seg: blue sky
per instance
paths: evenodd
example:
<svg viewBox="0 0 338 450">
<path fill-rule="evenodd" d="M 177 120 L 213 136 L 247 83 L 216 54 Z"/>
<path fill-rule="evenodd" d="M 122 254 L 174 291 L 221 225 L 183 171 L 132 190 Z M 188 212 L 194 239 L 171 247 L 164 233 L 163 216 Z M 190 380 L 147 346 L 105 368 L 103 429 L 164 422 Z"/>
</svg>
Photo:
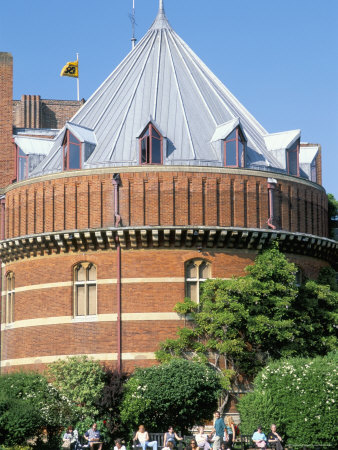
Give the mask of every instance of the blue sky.
<svg viewBox="0 0 338 450">
<path fill-rule="evenodd" d="M 166 14 L 173 28 L 268 131 L 275 132 L 300 128 L 302 132 L 302 142 L 321 143 L 323 155 L 323 186 L 338 199 L 338 145 L 338 61 L 337 57 L 338 41 L 338 0 L 164 0 Z M 19 98 L 24 94 L 38 94 L 43 98 L 72 99 L 76 97 L 76 80 L 59 77 L 60 70 L 67 61 L 74 60 L 78 51 L 80 58 L 80 96 L 86 99 L 114 69 L 130 50 L 131 24 L 128 16 L 132 8 L 132 0 L 59 0 L 55 1 L 37 0 L 2 0 L 0 22 L 0 51 L 10 51 L 14 58 L 14 98 Z M 139 40 L 146 32 L 156 15 L 158 7 L 158 0 L 135 0 L 136 18 L 136 36 Z"/>
</svg>

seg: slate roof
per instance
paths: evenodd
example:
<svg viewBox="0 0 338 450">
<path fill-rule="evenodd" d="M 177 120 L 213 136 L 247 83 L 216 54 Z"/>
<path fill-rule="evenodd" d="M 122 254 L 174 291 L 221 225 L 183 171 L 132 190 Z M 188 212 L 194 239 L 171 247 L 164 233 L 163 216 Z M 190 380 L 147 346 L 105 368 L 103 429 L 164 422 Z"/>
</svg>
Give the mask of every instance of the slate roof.
<svg viewBox="0 0 338 450">
<path fill-rule="evenodd" d="M 269 133 L 260 124 L 209 69 L 171 27 L 165 15 L 162 1 L 160 1 L 159 12 L 152 26 L 142 39 L 93 94 L 69 122 L 56 138 L 50 153 L 30 176 L 34 176 L 61 170 L 61 147 L 64 133 L 67 128 L 76 127 L 80 134 L 81 127 L 92 132 L 90 140 L 96 143 L 94 151 L 85 163 L 83 168 L 129 165 L 139 165 L 139 134 L 150 121 L 157 124 L 167 141 L 166 153 L 163 164 L 168 165 L 189 165 L 222 166 L 220 147 L 215 139 L 235 123 L 239 123 L 247 140 L 246 167 L 283 170 L 285 167 L 267 146 Z"/>
</svg>

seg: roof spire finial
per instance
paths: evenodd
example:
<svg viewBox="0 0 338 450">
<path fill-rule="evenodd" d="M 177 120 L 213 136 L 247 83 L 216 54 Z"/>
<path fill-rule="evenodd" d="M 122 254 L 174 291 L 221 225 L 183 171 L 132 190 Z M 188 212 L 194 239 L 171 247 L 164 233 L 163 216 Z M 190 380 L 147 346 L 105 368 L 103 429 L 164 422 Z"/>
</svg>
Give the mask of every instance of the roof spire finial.
<svg viewBox="0 0 338 450">
<path fill-rule="evenodd" d="M 159 0 L 159 8 L 157 16 L 152 26 L 152 29 L 157 29 L 166 28 L 170 29 L 171 28 L 169 24 L 165 15 L 164 4 L 164 0 Z"/>
</svg>

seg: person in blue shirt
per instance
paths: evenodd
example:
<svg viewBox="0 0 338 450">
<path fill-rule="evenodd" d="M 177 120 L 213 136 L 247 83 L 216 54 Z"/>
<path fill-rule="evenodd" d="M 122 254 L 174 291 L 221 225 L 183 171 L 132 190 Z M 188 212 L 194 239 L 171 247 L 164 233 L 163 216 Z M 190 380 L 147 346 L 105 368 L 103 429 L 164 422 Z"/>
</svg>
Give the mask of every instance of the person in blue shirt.
<svg viewBox="0 0 338 450">
<path fill-rule="evenodd" d="M 102 450 L 102 445 L 100 432 L 97 428 L 97 424 L 95 422 L 92 427 L 85 433 L 84 437 L 89 443 L 90 448 L 93 449 L 95 445 L 96 450 Z"/>
<path fill-rule="evenodd" d="M 215 436 L 213 446 L 213 450 L 217 450 L 221 448 L 220 447 L 223 441 L 224 432 L 225 428 L 225 424 L 223 418 L 221 418 L 220 413 L 221 412 L 217 411 L 215 413 L 215 418 L 214 427 L 212 433 L 215 433 Z"/>
<path fill-rule="evenodd" d="M 262 428 L 263 427 L 259 426 L 257 427 L 257 431 L 253 433 L 252 439 L 254 442 L 256 446 L 256 447 L 265 449 L 267 445 L 267 439 L 264 433 L 262 433 Z"/>
</svg>

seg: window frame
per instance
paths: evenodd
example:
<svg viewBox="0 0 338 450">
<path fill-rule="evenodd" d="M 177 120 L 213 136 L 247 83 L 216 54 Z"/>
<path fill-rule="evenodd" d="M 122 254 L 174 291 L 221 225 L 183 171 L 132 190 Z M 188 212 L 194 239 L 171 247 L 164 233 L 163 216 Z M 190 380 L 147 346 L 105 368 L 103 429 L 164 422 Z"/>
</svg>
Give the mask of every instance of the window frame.
<svg viewBox="0 0 338 450">
<path fill-rule="evenodd" d="M 21 150 L 24 153 L 22 149 L 17 145 L 16 146 L 16 177 L 18 182 L 21 181 L 25 180 L 28 178 L 29 168 L 29 155 L 24 154 L 24 156 L 19 154 Z M 25 170 L 25 174 L 24 178 L 20 179 L 20 175 L 19 177 L 20 171 L 20 160 L 24 160 L 26 165 Z"/>
<path fill-rule="evenodd" d="M 5 324 L 7 325 L 11 325 L 15 320 L 14 314 L 15 304 L 15 277 L 14 272 L 11 271 L 6 274 L 6 292 L 5 313 Z M 9 283 L 9 279 L 10 281 L 10 285 L 11 289 L 8 289 Z"/>
<path fill-rule="evenodd" d="M 98 315 L 97 300 L 97 267 L 94 263 L 85 261 L 77 263 L 73 267 L 73 318 L 76 319 L 95 317 Z M 79 307 L 78 288 L 79 286 L 84 287 L 85 303 L 85 314 L 81 315 L 78 314 Z M 89 291 L 88 286 L 95 286 L 95 314 L 89 314 Z M 89 280 L 89 269 L 94 266 L 96 269 L 96 280 Z M 78 272 L 82 266 L 85 271 L 85 280 L 78 280 L 77 277 L 77 270 Z"/>
<path fill-rule="evenodd" d="M 237 126 L 223 141 L 223 147 L 224 155 L 223 159 L 224 167 L 243 168 L 245 167 L 246 149 L 246 141 L 242 131 L 241 132 L 240 127 Z M 236 165 L 233 165 L 227 164 L 227 143 L 231 143 L 229 142 L 236 142 Z M 240 140 L 243 145 L 243 154 L 240 162 L 239 159 L 239 142 Z M 228 139 L 234 131 L 236 132 L 236 136 L 234 138 Z"/>
<path fill-rule="evenodd" d="M 69 170 L 81 170 L 82 168 L 82 143 L 71 131 L 67 129 L 63 140 L 62 149 L 62 161 L 63 169 L 64 171 Z M 70 145 L 75 145 L 79 147 L 79 167 L 77 168 L 70 168 L 69 166 L 70 150 Z M 72 142 L 71 144 L 70 139 L 71 135 L 77 142 L 77 143 Z M 67 152 L 65 152 L 65 149 L 67 149 Z"/>
<path fill-rule="evenodd" d="M 296 176 L 299 177 L 300 175 L 299 163 L 300 143 L 300 139 L 298 139 L 291 147 L 286 150 L 287 168 L 287 174 L 292 176 Z M 290 154 L 292 153 L 296 153 L 296 166 L 297 164 L 296 174 L 290 173 Z M 296 147 L 295 145 L 296 143 Z"/>
<path fill-rule="evenodd" d="M 163 165 L 163 136 L 154 125 L 150 122 L 145 128 L 141 134 L 139 138 L 139 160 L 141 165 Z M 160 140 L 160 150 L 161 162 L 152 162 L 153 157 L 152 144 L 153 139 Z M 142 142 L 146 139 L 147 143 L 146 154 L 150 157 L 146 157 L 146 161 L 142 163 Z M 153 135 L 153 129 L 161 137 L 159 138 Z M 149 131 L 148 135 L 145 134 Z"/>
<path fill-rule="evenodd" d="M 212 266 L 211 262 L 205 259 L 201 258 L 197 258 L 186 261 L 185 266 L 185 297 L 186 297 L 190 298 L 190 300 L 198 304 L 200 303 L 200 292 L 201 284 L 205 282 L 207 280 L 212 278 L 211 268 Z M 209 278 L 200 278 L 200 273 L 199 269 L 202 263 L 206 263 L 208 267 L 209 271 Z M 190 264 L 192 264 L 192 263 L 196 266 L 197 274 L 197 278 L 188 277 L 187 274 L 187 270 Z M 194 283 L 196 283 L 196 296 L 197 296 L 196 300 L 189 297 L 188 292 L 188 286 Z"/>
</svg>

